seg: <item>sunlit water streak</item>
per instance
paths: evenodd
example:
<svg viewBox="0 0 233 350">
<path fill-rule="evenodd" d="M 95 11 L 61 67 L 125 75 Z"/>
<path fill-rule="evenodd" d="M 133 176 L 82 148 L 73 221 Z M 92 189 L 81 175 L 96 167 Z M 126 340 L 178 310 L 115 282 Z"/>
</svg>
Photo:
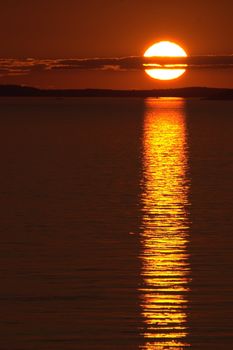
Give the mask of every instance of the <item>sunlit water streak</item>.
<svg viewBox="0 0 233 350">
<path fill-rule="evenodd" d="M 188 200 L 189 182 L 187 176 L 187 149 L 184 100 L 180 99 L 147 99 L 144 125 L 143 156 L 143 182 L 142 205 L 143 209 L 142 222 L 142 235 L 141 239 L 142 249 L 141 256 L 142 268 L 141 272 L 143 284 L 140 290 L 142 314 L 144 321 L 143 337 L 146 343 L 140 348 L 145 350 L 172 349 L 183 349 L 189 345 L 186 339 L 188 334 L 187 323 L 187 297 L 190 272 L 189 257 L 187 250 L 187 245 L 189 237 Z"/>
</svg>

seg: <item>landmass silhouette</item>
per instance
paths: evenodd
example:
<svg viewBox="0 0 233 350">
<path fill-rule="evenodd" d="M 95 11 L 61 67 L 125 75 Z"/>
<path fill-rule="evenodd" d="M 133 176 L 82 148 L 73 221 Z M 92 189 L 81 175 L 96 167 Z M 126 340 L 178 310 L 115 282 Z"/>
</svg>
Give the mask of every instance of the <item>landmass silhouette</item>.
<svg viewBox="0 0 233 350">
<path fill-rule="evenodd" d="M 233 89 L 227 88 L 194 87 L 190 87 L 169 89 L 136 90 L 124 90 L 102 89 L 90 89 L 92 88 L 84 89 L 41 89 L 33 87 L 28 86 L 14 85 L 0 85 L 0 96 L 3 97 L 143 97 L 141 98 L 150 97 L 172 97 L 195 98 L 199 98 L 215 100 L 233 100 Z"/>
</svg>

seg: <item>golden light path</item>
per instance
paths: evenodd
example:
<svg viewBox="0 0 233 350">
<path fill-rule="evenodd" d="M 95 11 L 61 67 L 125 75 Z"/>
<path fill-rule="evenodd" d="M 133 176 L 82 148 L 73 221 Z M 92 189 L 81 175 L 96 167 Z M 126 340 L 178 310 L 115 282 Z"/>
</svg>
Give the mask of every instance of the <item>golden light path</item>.
<svg viewBox="0 0 233 350">
<path fill-rule="evenodd" d="M 143 208 L 142 231 L 142 251 L 141 256 L 143 285 L 140 291 L 142 298 L 141 302 L 142 314 L 145 324 L 143 335 L 146 343 L 140 349 L 147 350 L 170 349 L 184 349 L 188 344 L 186 338 L 188 332 L 186 322 L 187 297 L 190 269 L 187 248 L 189 231 L 188 208 L 188 197 L 189 183 L 187 177 L 187 150 L 184 103 L 183 99 L 147 99 L 144 127 L 144 184 L 142 198 Z"/>
<path fill-rule="evenodd" d="M 144 52 L 144 57 L 187 57 L 187 55 L 185 51 L 178 45 L 172 42 L 168 41 L 163 41 L 156 43 L 147 49 L 145 53 Z M 164 80 L 168 80 L 175 79 L 179 77 L 184 74 L 185 70 L 186 69 L 176 69 L 173 67 L 172 69 L 166 68 L 163 69 L 161 65 L 157 64 L 144 64 L 145 67 L 157 67 L 159 68 L 151 69 L 146 69 L 145 72 L 151 77 L 155 79 Z M 165 65 L 165 67 L 169 67 L 169 65 Z"/>
</svg>

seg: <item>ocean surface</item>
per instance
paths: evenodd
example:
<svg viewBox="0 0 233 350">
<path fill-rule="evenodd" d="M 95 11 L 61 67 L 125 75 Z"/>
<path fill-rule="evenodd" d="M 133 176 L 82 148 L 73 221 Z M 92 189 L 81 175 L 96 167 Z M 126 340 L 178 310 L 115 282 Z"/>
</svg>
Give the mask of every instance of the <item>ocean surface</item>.
<svg viewBox="0 0 233 350">
<path fill-rule="evenodd" d="M 233 102 L 176 99 L 98 98 L 70 98 L 64 99 L 42 98 L 0 98 L 0 209 L 1 213 L 0 236 L 0 350 L 102 350 L 229 349 L 233 346 L 232 328 L 233 320 L 232 238 L 233 118 Z"/>
</svg>

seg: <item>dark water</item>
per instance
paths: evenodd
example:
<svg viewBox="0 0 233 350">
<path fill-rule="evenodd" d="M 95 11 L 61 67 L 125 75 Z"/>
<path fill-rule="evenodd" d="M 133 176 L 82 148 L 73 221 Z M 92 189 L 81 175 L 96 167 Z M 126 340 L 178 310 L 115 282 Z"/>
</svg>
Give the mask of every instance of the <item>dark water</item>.
<svg viewBox="0 0 233 350">
<path fill-rule="evenodd" d="M 232 277 L 232 218 L 233 102 L 159 99 L 2 99 L 0 117 L 0 201 L 1 219 L 0 270 L 1 276 L 0 299 L 0 350 L 12 350 L 127 349 L 157 350 L 174 349 L 230 349 L 232 345 L 233 282 Z"/>
</svg>

